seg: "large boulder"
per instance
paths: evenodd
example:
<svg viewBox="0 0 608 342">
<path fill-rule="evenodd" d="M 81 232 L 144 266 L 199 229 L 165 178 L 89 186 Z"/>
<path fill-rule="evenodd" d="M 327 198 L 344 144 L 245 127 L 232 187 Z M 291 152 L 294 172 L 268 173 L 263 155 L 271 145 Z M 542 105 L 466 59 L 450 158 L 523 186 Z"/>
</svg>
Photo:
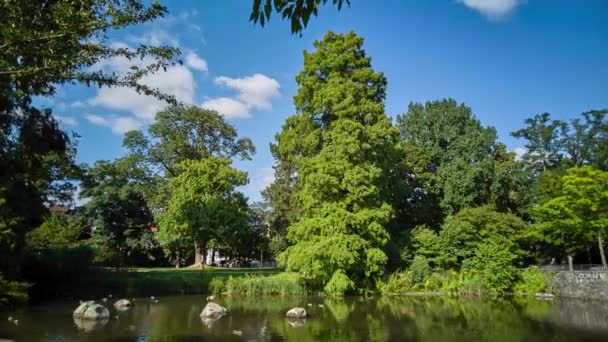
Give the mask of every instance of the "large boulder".
<svg viewBox="0 0 608 342">
<path fill-rule="evenodd" d="M 301 307 L 296 307 L 291 309 L 286 313 L 286 317 L 291 318 L 298 319 L 302 319 L 307 317 L 307 313 L 305 309 Z"/>
<path fill-rule="evenodd" d="M 88 301 L 80 304 L 80 306 L 74 311 L 73 316 L 77 318 L 83 319 L 102 320 L 110 318 L 110 313 L 107 308 L 100 304 L 98 304 L 93 301 Z"/>
<path fill-rule="evenodd" d="M 227 310 L 226 308 L 216 303 L 212 302 L 208 302 L 204 308 L 200 315 L 201 317 L 210 318 L 218 318 L 226 314 Z"/>
<path fill-rule="evenodd" d="M 119 311 L 125 311 L 129 309 L 133 306 L 133 303 L 127 299 L 120 299 L 114 303 L 114 307 Z"/>
</svg>

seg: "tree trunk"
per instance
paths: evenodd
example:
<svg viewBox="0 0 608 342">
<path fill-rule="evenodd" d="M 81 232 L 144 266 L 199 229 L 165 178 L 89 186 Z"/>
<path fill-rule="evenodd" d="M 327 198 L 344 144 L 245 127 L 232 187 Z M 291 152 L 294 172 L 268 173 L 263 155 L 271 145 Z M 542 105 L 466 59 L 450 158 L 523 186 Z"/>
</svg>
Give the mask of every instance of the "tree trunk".
<svg viewBox="0 0 608 342">
<path fill-rule="evenodd" d="M 215 255 L 216 253 L 215 248 L 212 248 L 211 259 L 211 263 L 212 265 L 215 261 Z"/>
<path fill-rule="evenodd" d="M 598 245 L 600 252 L 601 260 L 603 268 L 605 269 L 607 264 L 606 263 L 606 259 L 605 252 L 603 246 L 603 241 L 602 237 L 600 233 L 599 232 L 597 236 L 598 240 Z"/>
<path fill-rule="evenodd" d="M 196 241 L 195 240 L 194 246 L 195 250 L 195 254 L 194 267 L 198 267 L 202 268 L 204 267 L 204 263 L 206 258 L 205 253 L 204 243 L 200 243 Z"/>
<path fill-rule="evenodd" d="M 573 266 L 573 259 L 571 255 L 569 255 L 567 256 L 568 262 L 569 271 L 572 272 L 574 271 Z"/>
</svg>

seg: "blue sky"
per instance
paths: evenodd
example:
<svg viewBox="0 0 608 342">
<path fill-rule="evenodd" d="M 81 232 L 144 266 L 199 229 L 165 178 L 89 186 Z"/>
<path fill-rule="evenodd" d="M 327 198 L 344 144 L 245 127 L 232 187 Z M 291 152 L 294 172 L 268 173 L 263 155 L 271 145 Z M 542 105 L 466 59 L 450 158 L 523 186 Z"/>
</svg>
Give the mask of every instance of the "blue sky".
<svg viewBox="0 0 608 342">
<path fill-rule="evenodd" d="M 386 111 L 392 117 L 405 111 L 409 103 L 451 97 L 470 106 L 483 124 L 495 126 L 501 139 L 512 151 L 523 146 L 523 142 L 515 140 L 508 133 L 520 128 L 525 118 L 548 111 L 555 118 L 566 119 L 574 117 L 587 110 L 608 107 L 608 1 L 602 0 L 351 0 L 351 6 L 339 12 L 331 6 L 323 7 L 300 37 L 290 33 L 289 24 L 275 16 L 264 29 L 248 22 L 252 0 L 192 1 L 161 1 L 170 9 L 170 15 L 163 20 L 117 32 L 112 37 L 114 44 L 162 43 L 181 47 L 184 64 L 152 77 L 146 81 L 186 102 L 220 110 L 243 136 L 251 137 L 258 151 L 252 161 L 236 162 L 236 166 L 249 172 L 251 183 L 242 190 L 254 201 L 260 198 L 259 191 L 272 181 L 272 159 L 269 146 L 285 119 L 294 112 L 292 98 L 297 88 L 295 78 L 303 63 L 302 50 L 307 49 L 328 30 L 339 32 L 354 31 L 365 38 L 365 48 L 376 70 L 384 72 L 388 80 Z M 59 117 L 64 128 L 79 133 L 78 162 L 92 163 L 99 159 L 113 159 L 124 154 L 121 144 L 123 131 L 147 126 L 163 104 L 125 89 L 105 89 L 67 86 L 61 88 L 55 98 L 45 101 Z M 103 66 L 109 70 L 121 71 L 128 66 L 125 61 L 113 60 Z"/>
</svg>

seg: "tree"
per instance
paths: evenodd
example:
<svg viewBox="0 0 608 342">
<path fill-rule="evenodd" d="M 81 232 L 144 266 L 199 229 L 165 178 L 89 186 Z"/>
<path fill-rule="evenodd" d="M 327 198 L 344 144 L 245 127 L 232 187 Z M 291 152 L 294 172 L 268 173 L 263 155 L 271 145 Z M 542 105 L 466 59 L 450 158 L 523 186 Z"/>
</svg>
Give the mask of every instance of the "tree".
<svg viewBox="0 0 608 342">
<path fill-rule="evenodd" d="M 55 212 L 51 212 L 42 225 L 26 235 L 27 247 L 30 249 L 42 249 L 54 246 L 66 246 L 76 242 L 80 236 L 80 229 L 70 217 L 65 214 Z"/>
<path fill-rule="evenodd" d="M 90 230 L 92 237 L 90 242 L 94 248 L 96 261 L 100 263 L 122 265 L 147 265 L 162 261 L 162 253 L 150 229 L 153 224 L 153 215 L 145 200 L 144 193 L 149 183 L 146 173 L 135 165 L 127 156 L 111 162 L 99 161 L 92 167 L 87 168 L 87 173 L 82 183 L 82 197 L 90 199 L 78 215 L 81 227 Z"/>
<path fill-rule="evenodd" d="M 175 165 L 178 175 L 171 178 L 169 184 L 171 197 L 166 208 L 157 214 L 157 220 L 161 233 L 158 235 L 161 243 L 166 246 L 182 239 L 189 239 L 195 242 L 197 248 L 202 250 L 202 259 L 194 261 L 201 267 L 205 264 L 205 246 L 210 240 L 237 230 L 247 225 L 248 218 L 245 199 L 241 194 L 235 191 L 235 187 L 247 184 L 247 174 L 230 167 L 231 161 L 225 158 L 217 158 L 211 157 L 199 160 L 187 160 Z"/>
<path fill-rule="evenodd" d="M 89 85 L 126 87 L 173 102 L 173 98 L 137 82 L 144 76 L 174 63 L 174 56 L 178 53 L 177 49 L 143 45 L 133 49 L 113 46 L 109 41 L 108 32 L 140 23 L 148 22 L 164 15 L 167 9 L 156 3 L 147 6 L 137 0 L 59 0 L 55 1 L 10 0 L 0 3 L 3 24 L 0 28 L 0 239 L 0 270 L 12 278 L 18 277 L 18 267 L 26 232 L 40 225 L 46 213 L 45 202 L 62 200 L 72 190 L 66 180 L 74 175 L 73 161 L 74 149 L 67 135 L 60 130 L 50 110 L 41 110 L 31 105 L 33 96 L 53 96 L 58 85 L 69 83 L 81 83 Z M 146 65 L 125 74 L 106 73 L 99 62 L 112 56 L 152 61 Z"/>
<path fill-rule="evenodd" d="M 178 176 L 180 172 L 176 165 L 184 161 L 195 161 L 207 158 L 250 159 L 255 152 L 255 148 L 249 138 L 239 138 L 236 129 L 230 124 L 216 111 L 208 110 L 195 106 L 178 105 L 169 107 L 157 114 L 155 121 L 148 129 L 147 134 L 142 131 L 132 131 L 125 134 L 123 144 L 129 151 L 128 158 L 139 164 L 141 169 L 149 173 L 152 181 L 145 190 L 145 196 L 148 204 L 153 211 L 163 210 L 167 206 L 172 193 L 168 183 L 169 178 Z M 195 247 L 195 257 L 197 261 L 201 260 L 200 248 Z M 179 243 L 180 247 L 184 240 Z M 181 258 L 185 257 L 182 252 Z"/>
<path fill-rule="evenodd" d="M 409 221 L 414 225 L 425 224 L 435 229 L 441 224 L 445 214 L 453 214 L 466 207 L 493 204 L 505 211 L 514 210 L 516 198 L 510 194 L 519 187 L 524 178 L 520 177 L 513 154 L 508 154 L 503 144 L 497 143 L 496 130 L 492 127 L 483 127 L 470 108 L 451 99 L 445 99 L 421 104 L 410 103 L 408 112 L 397 117 L 397 126 L 400 132 L 400 145 L 406 170 L 415 175 L 407 180 L 413 189 L 412 196 L 405 205 L 411 206 Z"/>
<path fill-rule="evenodd" d="M 396 132 L 384 110 L 386 79 L 371 68 L 371 60 L 362 48 L 363 40 L 354 33 L 340 34 L 328 32 L 323 39 L 314 43 L 316 51 L 304 54 L 304 70 L 296 77 L 299 87 L 294 102 L 300 120 L 313 128 L 304 130 L 309 134 L 300 137 L 306 147 L 314 146 L 297 161 L 297 198 L 302 211 L 300 219 L 288 228 L 288 238 L 293 244 L 278 258 L 288 269 L 298 271 L 305 280 L 316 286 L 323 286 L 327 293 L 341 295 L 354 289 L 355 285 L 360 287 L 373 286 L 375 279 L 383 273 L 387 260 L 383 248 L 390 236 L 385 227 L 392 218 L 392 207 L 385 199 L 388 183 L 386 179 L 391 150 L 396 138 Z"/>
<path fill-rule="evenodd" d="M 525 146 L 527 151 L 522 157 L 523 162 L 527 164 L 536 174 L 546 170 L 558 167 L 563 159 L 562 146 L 562 142 L 559 138 L 567 128 L 567 123 L 557 120 L 550 121 L 550 113 L 544 113 L 525 120 L 526 127 L 510 134 L 516 138 L 524 138 L 527 142 Z"/>
<path fill-rule="evenodd" d="M 0 3 L 0 13 L 3 13 L 3 24 L 0 30 L 2 41 L 0 48 L 0 87 L 3 91 L 3 97 L 16 100 L 34 96 L 50 96 L 54 94 L 57 85 L 67 83 L 82 83 L 104 86 L 123 86 L 133 88 L 140 92 L 171 100 L 171 97 L 138 82 L 142 77 L 167 66 L 173 63 L 172 59 L 180 51 L 174 48 L 141 45 L 136 49 L 115 46 L 109 43 L 108 31 L 121 29 L 132 25 L 152 21 L 167 14 L 166 8 L 155 2 L 147 6 L 138 0 L 60 0 L 49 2 L 43 2 L 31 0 L 7 0 Z M 144 68 L 134 68 L 126 74 L 117 74 L 106 72 L 98 62 L 111 57 L 124 57 L 128 59 L 152 60 Z"/>
<path fill-rule="evenodd" d="M 291 22 L 291 30 L 293 34 L 300 33 L 303 29 L 307 27 L 311 15 L 317 16 L 319 7 L 326 4 L 329 0 L 265 0 L 262 5 L 263 0 L 253 0 L 253 7 L 250 19 L 254 24 L 259 22 L 262 27 L 269 21 L 273 11 L 281 15 L 283 19 L 289 19 Z M 332 4 L 336 6 L 339 11 L 345 3 L 350 6 L 350 0 L 331 0 Z"/>
<path fill-rule="evenodd" d="M 554 187 L 553 197 L 548 198 L 534 209 L 534 215 L 538 220 L 536 233 L 538 238 L 542 239 L 551 244 L 560 247 L 570 256 L 584 249 L 590 241 L 597 239 L 599 249 L 603 265 L 606 265 L 606 259 L 604 255 L 603 238 L 608 230 L 608 172 L 595 169 L 589 166 L 569 168 Z"/>
<path fill-rule="evenodd" d="M 175 164 L 185 160 L 198 160 L 211 157 L 250 159 L 255 150 L 250 138 L 239 138 L 236 129 L 230 124 L 216 111 L 204 109 L 197 106 L 176 105 L 178 106 L 171 106 L 156 114 L 155 122 L 148 128 L 148 137 L 141 131 L 132 131 L 126 133 L 123 145 L 129 149 L 132 154 L 140 155 L 147 164 L 149 168 L 161 171 L 165 177 L 176 176 Z"/>
</svg>

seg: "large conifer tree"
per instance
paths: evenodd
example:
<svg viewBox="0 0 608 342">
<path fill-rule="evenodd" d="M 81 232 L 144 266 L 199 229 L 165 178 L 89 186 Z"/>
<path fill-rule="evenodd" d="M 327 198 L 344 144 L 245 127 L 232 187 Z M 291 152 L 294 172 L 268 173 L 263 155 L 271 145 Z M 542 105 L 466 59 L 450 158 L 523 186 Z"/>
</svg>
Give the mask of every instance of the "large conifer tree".
<svg viewBox="0 0 608 342">
<path fill-rule="evenodd" d="M 301 152 L 294 161 L 297 166 L 297 198 L 301 213 L 297 221 L 288 228 L 288 238 L 293 244 L 279 257 L 290 270 L 298 271 L 309 283 L 323 287 L 328 294 L 341 295 L 354 289 L 373 285 L 375 278 L 383 273 L 387 258 L 382 249 L 390 237 L 386 227 L 394 212 L 387 200 L 389 164 L 397 133 L 384 111 L 386 80 L 382 73 L 375 72 L 371 66 L 371 60 L 362 48 L 363 40 L 354 33 L 340 34 L 328 32 L 322 40 L 314 43 L 316 51 L 304 54 L 304 68 L 296 79 L 300 87 L 294 99 L 298 120 L 290 120 L 306 126 L 296 135 L 283 132 L 277 138 L 279 144 Z"/>
</svg>

